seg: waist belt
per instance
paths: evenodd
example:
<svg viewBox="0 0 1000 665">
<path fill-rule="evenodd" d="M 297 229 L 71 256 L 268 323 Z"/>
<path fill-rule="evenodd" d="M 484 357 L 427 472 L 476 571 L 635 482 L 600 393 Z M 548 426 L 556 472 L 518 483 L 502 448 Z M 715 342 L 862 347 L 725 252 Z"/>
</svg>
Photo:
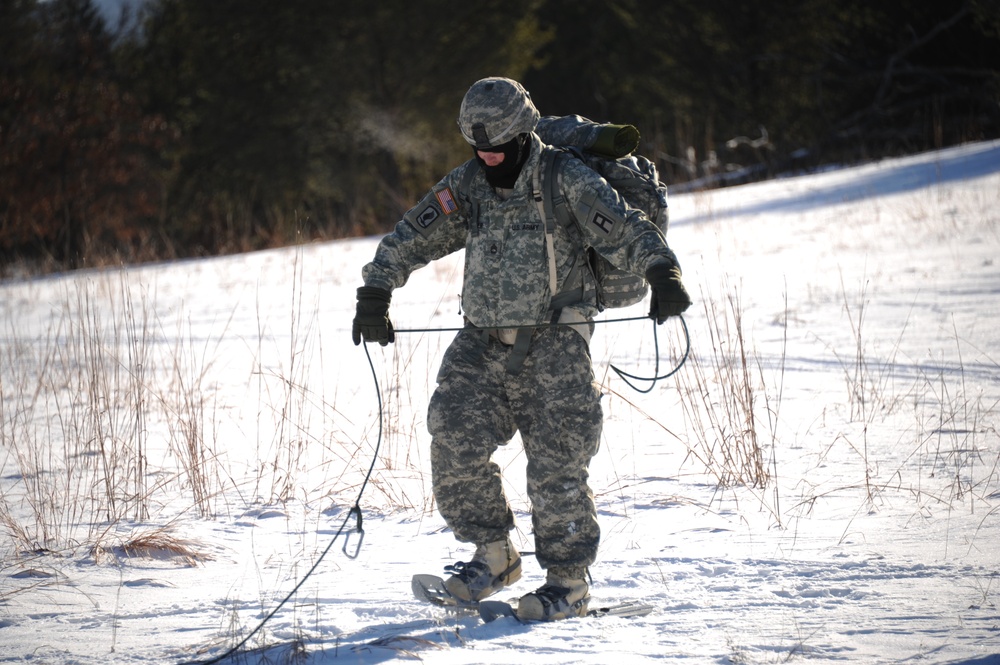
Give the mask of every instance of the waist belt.
<svg viewBox="0 0 1000 665">
<path fill-rule="evenodd" d="M 514 328 L 501 328 L 483 329 L 484 337 L 496 339 L 506 346 L 512 347 L 506 370 L 508 374 L 515 375 L 520 373 L 527 355 L 533 335 L 538 328 L 533 326 Z M 578 302 L 579 292 L 573 291 L 560 294 L 552 300 L 553 308 L 550 312 L 550 325 L 556 325 L 560 324 L 569 326 L 582 336 L 589 345 L 593 327 L 591 322 L 582 314 L 576 310 L 565 308 L 574 301 Z"/>
</svg>

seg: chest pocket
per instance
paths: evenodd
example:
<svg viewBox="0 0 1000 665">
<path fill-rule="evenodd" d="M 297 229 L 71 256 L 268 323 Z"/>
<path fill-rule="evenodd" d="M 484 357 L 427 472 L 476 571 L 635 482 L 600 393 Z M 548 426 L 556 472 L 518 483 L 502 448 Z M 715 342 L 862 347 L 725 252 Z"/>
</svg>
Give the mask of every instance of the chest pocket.
<svg viewBox="0 0 1000 665">
<path fill-rule="evenodd" d="M 536 263 L 541 260 L 540 266 L 545 266 L 544 228 L 531 201 L 524 196 L 503 201 L 483 203 L 478 213 L 478 222 L 470 226 L 470 237 L 468 246 L 479 260 L 498 267 L 509 262 L 511 268 L 523 273 L 537 271 Z"/>
<path fill-rule="evenodd" d="M 490 319 L 510 324 L 528 324 L 536 322 L 548 308 L 550 298 L 544 227 L 531 200 L 524 196 L 503 201 L 484 201 L 480 213 L 480 223 L 470 235 L 467 245 L 467 274 L 475 274 L 475 296 L 491 313 Z"/>
<path fill-rule="evenodd" d="M 494 219 L 495 215 L 488 204 L 480 204 L 474 217 L 470 221 L 469 236 L 466 244 L 467 262 L 470 266 L 485 266 L 487 271 L 495 270 L 503 255 L 505 236 L 503 226 Z"/>
</svg>

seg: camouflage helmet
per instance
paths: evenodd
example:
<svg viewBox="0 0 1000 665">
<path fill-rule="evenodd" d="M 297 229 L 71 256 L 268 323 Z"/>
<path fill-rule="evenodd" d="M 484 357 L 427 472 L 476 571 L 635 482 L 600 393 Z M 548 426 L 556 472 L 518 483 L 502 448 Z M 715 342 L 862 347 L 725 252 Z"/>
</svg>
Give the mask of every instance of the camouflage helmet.
<svg viewBox="0 0 1000 665">
<path fill-rule="evenodd" d="M 469 88 L 462 102 L 458 120 L 460 129 L 466 141 L 480 150 L 504 144 L 519 135 L 533 131 L 540 117 L 526 89 L 520 83 L 507 78 L 493 77 L 479 80 Z"/>
</svg>

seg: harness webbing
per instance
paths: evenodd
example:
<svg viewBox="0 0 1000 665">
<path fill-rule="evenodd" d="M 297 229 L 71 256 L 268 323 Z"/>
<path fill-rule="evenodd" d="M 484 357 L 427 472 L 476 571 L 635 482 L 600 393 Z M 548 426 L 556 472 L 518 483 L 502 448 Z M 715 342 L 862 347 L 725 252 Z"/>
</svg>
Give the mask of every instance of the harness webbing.
<svg viewBox="0 0 1000 665">
<path fill-rule="evenodd" d="M 575 264 L 564 283 L 571 285 L 580 282 L 580 287 L 573 286 L 563 291 L 559 291 L 554 240 L 556 223 L 563 220 L 556 213 L 556 199 L 563 201 L 561 193 L 555 198 L 552 191 L 560 189 L 555 186 L 557 175 L 557 161 L 562 152 L 542 149 L 540 161 L 532 176 L 532 196 L 544 225 L 551 298 L 547 317 L 550 324 L 558 324 L 563 308 L 586 301 L 586 285 L 580 274 L 580 264 Z M 471 194 L 472 182 L 481 169 L 477 160 L 471 160 L 459 184 L 461 198 L 470 205 L 468 225 L 471 236 L 478 235 L 480 227 L 480 215 L 479 202 Z M 529 326 L 517 329 L 507 368 L 508 373 L 515 375 L 519 373 L 526 358 L 535 329 Z"/>
</svg>

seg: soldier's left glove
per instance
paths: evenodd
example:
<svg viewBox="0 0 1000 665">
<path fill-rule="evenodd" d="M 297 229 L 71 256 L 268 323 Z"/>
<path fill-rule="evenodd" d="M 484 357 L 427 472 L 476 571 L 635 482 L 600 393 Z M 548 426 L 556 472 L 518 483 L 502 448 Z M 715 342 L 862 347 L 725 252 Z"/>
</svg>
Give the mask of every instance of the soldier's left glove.
<svg viewBox="0 0 1000 665">
<path fill-rule="evenodd" d="M 388 316 L 388 311 L 391 300 L 391 292 L 378 287 L 358 287 L 357 292 L 357 300 L 356 315 L 353 322 L 352 337 L 355 345 L 360 345 L 362 338 L 367 342 L 377 342 L 383 346 L 394 342 L 395 338 L 393 326 Z"/>
<path fill-rule="evenodd" d="M 668 317 L 680 315 L 691 305 L 691 300 L 682 282 L 680 268 L 671 261 L 663 261 L 650 266 L 645 273 L 646 279 L 650 285 L 652 293 L 650 313 L 650 317 L 655 318 L 657 324 L 662 324 Z"/>
</svg>

